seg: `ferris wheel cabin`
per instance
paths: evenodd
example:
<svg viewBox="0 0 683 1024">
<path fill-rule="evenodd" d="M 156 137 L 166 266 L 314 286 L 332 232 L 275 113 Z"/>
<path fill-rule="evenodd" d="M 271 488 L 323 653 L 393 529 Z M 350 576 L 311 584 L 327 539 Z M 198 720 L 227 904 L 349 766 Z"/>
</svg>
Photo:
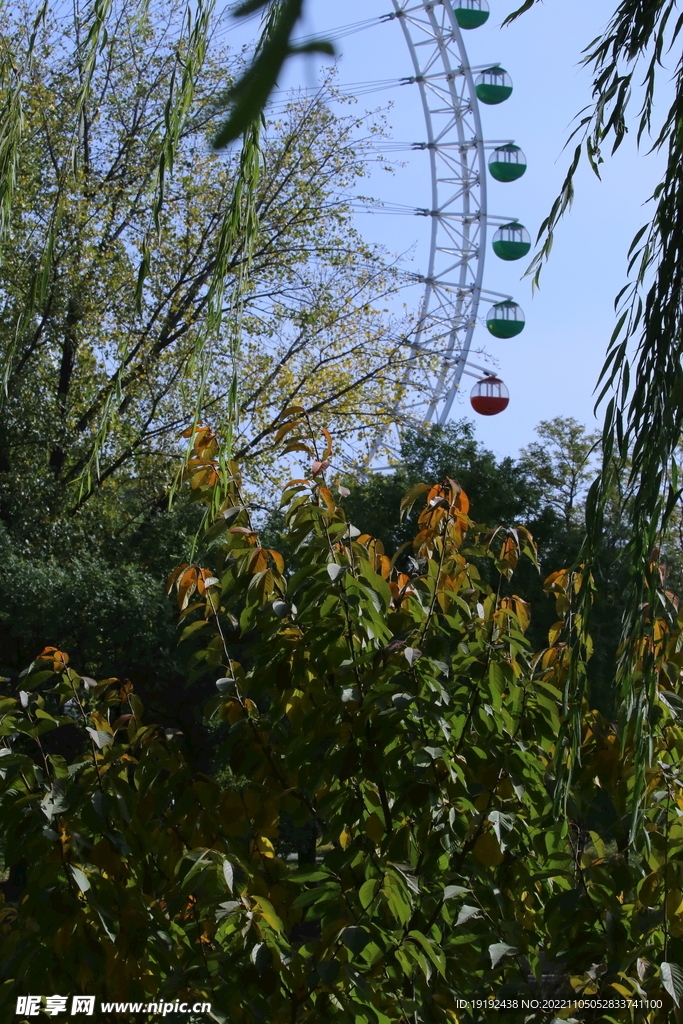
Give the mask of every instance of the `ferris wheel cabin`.
<svg viewBox="0 0 683 1024">
<path fill-rule="evenodd" d="M 488 20 L 490 11 L 487 0 L 457 0 L 454 4 L 454 14 L 459 27 L 466 30 L 478 28 Z"/>
<path fill-rule="evenodd" d="M 487 376 L 476 383 L 470 394 L 470 402 L 475 412 L 487 416 L 495 415 L 505 410 L 509 403 L 509 393 L 503 381 L 493 376 Z"/>
<path fill-rule="evenodd" d="M 487 329 L 495 337 L 501 339 L 510 339 L 520 334 L 525 326 L 525 318 L 521 307 L 513 301 L 506 300 L 492 306 L 488 313 L 486 320 Z"/>
<path fill-rule="evenodd" d="M 506 261 L 514 261 L 522 258 L 527 255 L 531 248 L 531 240 L 526 228 L 517 221 L 501 225 L 494 235 L 492 243 L 493 250 L 498 257 Z"/>
<path fill-rule="evenodd" d="M 489 105 L 496 105 L 508 99 L 513 90 L 512 82 L 506 71 L 498 65 L 482 71 L 477 77 L 475 83 L 475 91 L 478 98 L 482 103 Z"/>
<path fill-rule="evenodd" d="M 523 176 L 527 168 L 526 158 L 520 147 L 513 144 L 507 144 L 497 147 L 492 153 L 488 162 L 489 171 L 494 179 L 500 182 L 511 182 L 517 180 Z"/>
</svg>

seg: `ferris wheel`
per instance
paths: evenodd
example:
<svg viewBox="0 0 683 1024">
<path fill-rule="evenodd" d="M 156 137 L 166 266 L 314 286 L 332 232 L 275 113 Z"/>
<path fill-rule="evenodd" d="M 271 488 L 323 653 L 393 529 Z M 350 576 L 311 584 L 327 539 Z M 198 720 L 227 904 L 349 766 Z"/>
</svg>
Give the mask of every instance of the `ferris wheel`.
<svg viewBox="0 0 683 1024">
<path fill-rule="evenodd" d="M 403 382 L 392 419 L 397 429 L 447 423 L 465 375 L 476 379 L 469 399 L 475 412 L 488 416 L 502 412 L 510 404 L 507 388 L 496 372 L 471 360 L 471 352 L 482 303 L 488 301 L 485 323 L 491 337 L 510 340 L 525 328 L 524 312 L 511 296 L 493 292 L 483 286 L 488 243 L 497 258 L 507 262 L 523 259 L 531 249 L 529 233 L 517 219 L 489 214 L 487 199 L 487 175 L 502 183 L 513 183 L 525 173 L 527 165 L 523 151 L 512 141 L 486 142 L 482 128 L 481 107 L 497 105 L 507 100 L 514 90 L 508 72 L 497 63 L 471 67 L 463 35 L 484 25 L 490 16 L 488 0 L 390 0 L 394 9 L 376 18 L 342 27 L 332 33 L 335 41 L 383 21 L 400 26 L 412 65 L 412 74 L 393 81 L 393 86 L 412 86 L 418 89 L 426 136 L 409 147 L 428 153 L 430 185 L 426 205 L 410 209 L 410 213 L 430 220 L 426 262 L 421 272 L 410 276 L 422 288 L 415 327 L 406 341 L 408 356 L 402 363 Z M 370 458 L 387 445 L 388 425 L 371 453 Z M 374 83 L 358 83 L 366 96 Z"/>
<path fill-rule="evenodd" d="M 431 207 L 415 213 L 431 218 L 430 246 L 418 326 L 410 345 L 415 359 L 425 347 L 440 352 L 440 366 L 434 378 L 426 383 L 426 408 L 416 416 L 424 423 L 446 423 L 464 375 L 477 377 L 471 396 L 472 408 L 483 416 L 501 412 L 509 405 L 509 392 L 497 375 L 469 361 L 480 304 L 486 293 L 483 284 L 489 226 L 495 227 L 491 246 L 496 256 L 506 261 L 522 259 L 532 247 L 527 230 L 518 221 L 489 215 L 487 206 L 487 149 L 490 153 L 488 171 L 496 181 L 513 182 L 524 174 L 527 164 L 521 149 L 512 142 L 490 145 L 485 142 L 482 128 L 480 104 L 496 105 L 507 100 L 514 90 L 507 72 L 497 64 L 475 69 L 470 66 L 462 32 L 477 29 L 489 19 L 488 0 L 393 0 L 394 9 L 385 20 L 399 20 L 415 71 L 410 81 L 419 88 L 427 138 L 415 146 L 429 151 L 431 182 Z M 485 319 L 488 330 L 495 338 L 511 338 L 522 332 L 525 322 L 521 307 L 510 297 L 489 293 L 495 300 Z M 409 364 L 406 377 L 411 377 L 414 369 Z"/>
</svg>

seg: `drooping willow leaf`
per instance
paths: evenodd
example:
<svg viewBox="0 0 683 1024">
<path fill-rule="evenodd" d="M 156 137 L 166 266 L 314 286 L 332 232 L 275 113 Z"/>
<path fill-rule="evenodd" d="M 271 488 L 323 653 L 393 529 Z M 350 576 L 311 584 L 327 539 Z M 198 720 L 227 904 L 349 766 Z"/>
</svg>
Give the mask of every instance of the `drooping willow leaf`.
<svg viewBox="0 0 683 1024">
<path fill-rule="evenodd" d="M 662 570 L 658 554 L 660 537 L 680 498 L 675 459 L 683 427 L 683 136 L 683 61 L 679 55 L 674 76 L 674 96 L 661 127 L 654 127 L 655 96 L 664 56 L 671 53 L 679 38 L 683 22 L 674 0 L 621 0 L 603 34 L 587 46 L 583 63 L 593 74 L 593 103 L 581 113 L 574 134 L 581 136 L 559 196 L 539 231 L 540 246 L 529 269 L 536 282 L 552 247 L 554 230 L 574 198 L 574 177 L 583 156 L 598 176 L 605 152 L 617 151 L 632 123 L 640 145 L 653 138 L 651 149 L 666 153 L 665 175 L 653 194 L 654 216 L 637 234 L 628 253 L 630 281 L 615 300 L 618 320 L 598 383 L 598 404 L 611 395 L 604 412 L 602 469 L 592 489 L 587 510 L 587 539 L 582 558 L 590 565 L 600 544 L 604 510 L 614 486 L 614 459 L 630 463 L 629 541 L 624 553 L 632 575 L 623 627 L 621 652 L 615 682 L 621 687 L 623 722 L 633 729 L 637 740 L 638 781 L 633 790 L 634 816 L 640 799 L 655 696 L 649 613 Z M 645 89 L 640 109 L 631 112 L 633 80 Z M 531 8 L 539 0 L 527 0 L 505 20 L 509 23 Z M 588 614 L 589 594 L 584 592 L 584 612 Z"/>
<path fill-rule="evenodd" d="M 216 134 L 213 146 L 221 150 L 240 137 L 262 113 L 274 88 L 286 60 L 293 54 L 319 52 L 332 55 L 334 51 L 331 45 L 323 40 L 309 42 L 301 46 L 293 46 L 291 40 L 294 29 L 301 15 L 304 0 L 270 0 L 270 5 L 264 29 L 256 49 L 252 63 L 245 73 L 228 91 L 223 100 L 223 104 L 231 108 L 228 118 Z M 253 0 L 240 6 L 234 13 L 236 17 L 249 15 L 266 6 L 267 0 Z"/>
</svg>

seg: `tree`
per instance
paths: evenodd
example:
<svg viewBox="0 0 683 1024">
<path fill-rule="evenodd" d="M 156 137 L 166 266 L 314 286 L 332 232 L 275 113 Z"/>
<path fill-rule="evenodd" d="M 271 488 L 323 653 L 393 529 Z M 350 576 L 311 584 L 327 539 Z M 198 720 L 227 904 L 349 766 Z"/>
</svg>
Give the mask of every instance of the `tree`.
<svg viewBox="0 0 683 1024">
<path fill-rule="evenodd" d="M 615 675 L 634 721 L 644 722 L 637 757 L 641 765 L 638 786 L 645 787 L 644 772 L 657 684 L 651 662 L 634 657 L 633 638 L 643 633 L 643 607 L 652 607 L 660 584 L 659 551 L 680 496 L 676 457 L 683 427 L 683 315 L 681 306 L 683 226 L 681 216 L 683 197 L 683 63 L 677 57 L 673 100 L 658 122 L 656 96 L 659 70 L 665 53 L 671 53 L 678 42 L 681 25 L 676 0 L 620 0 L 604 32 L 586 47 L 584 62 L 593 72 L 593 103 L 581 113 L 573 136 L 580 136 L 562 189 L 539 233 L 542 244 L 533 262 L 537 278 L 544 260 L 549 254 L 557 225 L 574 198 L 574 174 L 584 155 L 597 175 L 609 145 L 614 153 L 631 128 L 639 141 L 667 154 L 663 177 L 653 194 L 654 214 L 636 235 L 629 250 L 629 280 L 616 299 L 617 322 L 599 381 L 599 402 L 606 401 L 602 440 L 602 465 L 587 501 L 587 540 L 583 555 L 585 563 L 594 564 L 603 538 L 605 512 L 615 493 L 615 476 L 621 466 L 630 463 L 627 542 L 622 555 L 626 568 L 625 609 L 620 657 Z M 632 81 L 644 82 L 644 99 L 637 113 L 632 112 Z M 538 0 L 526 0 L 507 20 L 511 21 L 530 9 Z M 584 593 L 584 624 L 588 621 L 589 595 Z"/>
<path fill-rule="evenodd" d="M 683 918 L 678 877 L 683 834 L 680 818 L 680 624 L 666 599 L 653 606 L 645 627 L 660 686 L 645 808 L 648 833 L 631 832 L 630 799 L 638 769 L 634 731 L 583 707 L 578 762 L 566 737 L 573 719 L 563 700 L 581 580 L 567 569 L 552 574 L 546 585 L 559 613 L 548 647 L 534 652 L 524 637 L 530 612 L 524 599 L 500 596 L 522 557 L 536 557 L 526 532 L 501 529 L 485 535 L 470 524 L 466 494 L 451 482 L 415 489 L 403 504 L 422 503 L 414 551 L 422 566 L 409 576 L 391 569 L 379 543 L 353 528 L 325 475 L 332 445 L 320 448 L 302 420 L 290 432 L 313 453 L 309 479 L 290 483 L 282 497 L 291 545 L 300 549 L 301 569 L 291 574 L 278 551 L 264 548 L 249 514 L 237 465 L 221 491 L 218 438 L 205 428 L 195 431 L 188 477 L 196 497 L 216 509 L 211 566 L 181 564 L 168 582 L 178 598 L 191 672 L 218 680 L 206 713 L 229 728 L 224 752 L 244 781 L 220 783 L 188 769 L 179 735 L 144 724 L 140 702 L 127 684 L 81 678 L 63 652 L 48 648 L 1 703 L 0 816 L 14 881 L 0 934 L 3 1009 L 15 1016 L 16 998 L 30 992 L 85 992 L 103 1000 L 212 1002 L 211 1013 L 197 1008 L 198 1019 L 299 1024 L 316 1020 L 486 1023 L 491 1015 L 490 997 L 511 1000 L 505 1012 L 513 1024 L 529 1018 L 519 1000 L 592 1000 L 580 1012 L 585 1021 L 633 1021 L 629 1000 L 638 1000 L 642 1024 L 671 1024 L 683 998 Z M 315 826 L 316 862 L 301 868 L 278 855 L 278 827 L 283 812 Z M 51 744 L 61 728 L 76 730 L 81 750 L 67 761 Z M 488 561 L 499 579 L 484 583 L 469 556 Z M 119 1007 L 120 1024 L 134 1018 Z"/>
<path fill-rule="evenodd" d="M 554 509 L 562 519 L 566 528 L 576 525 L 583 525 L 584 500 L 588 485 L 594 477 L 594 467 L 591 460 L 600 437 L 595 433 L 587 434 L 585 427 L 572 418 L 558 417 L 551 421 L 542 421 L 535 430 L 541 441 L 531 443 L 520 451 L 522 464 L 544 490 L 544 504 Z"/>
<path fill-rule="evenodd" d="M 411 540 L 414 533 L 416 517 L 401 517 L 399 507 L 402 495 L 414 485 L 425 479 L 442 479 L 449 477 L 456 479 L 469 496 L 473 515 L 476 521 L 494 526 L 509 526 L 522 522 L 532 523 L 539 511 L 541 494 L 538 486 L 522 466 L 509 457 L 499 460 L 476 439 L 472 422 L 464 419 L 444 426 L 435 426 L 423 431 L 408 430 L 401 436 L 400 467 L 392 473 L 371 475 L 365 482 L 347 481 L 351 492 L 344 505 L 352 521 L 363 522 L 367 530 L 380 539 L 389 554 L 393 555 L 402 544 Z"/>
<path fill-rule="evenodd" d="M 363 173 L 363 159 L 355 147 L 363 117 L 334 118 L 320 98 L 295 100 L 263 131 L 259 178 L 253 204 L 259 232 L 235 238 L 225 253 L 225 209 L 238 187 L 240 161 L 211 152 L 208 144 L 218 116 L 213 105 L 228 69 L 240 64 L 222 49 L 209 49 L 195 72 L 190 103 L 159 192 L 159 168 L 167 143 L 165 104 L 187 44 L 179 33 L 180 5 L 168 7 L 163 26 L 139 15 L 135 3 L 123 0 L 109 12 L 116 17 L 90 76 L 87 103 L 78 84 L 85 73 L 82 38 L 89 24 L 77 13 L 69 25 L 46 21 L 22 84 L 27 131 L 23 133 L 0 276 L 4 305 L 0 326 L 7 396 L 0 414 L 0 474 L 14 486 L 2 488 L 1 515 L 13 531 L 35 538 L 60 516 L 78 511 L 96 488 L 126 478 L 129 502 L 152 476 L 147 502 L 158 500 L 182 456 L 176 437 L 196 409 L 233 426 L 234 448 L 245 464 L 267 463 L 282 409 L 304 403 L 314 418 L 322 412 L 339 434 L 362 444 L 392 408 L 403 358 L 393 328 L 376 303 L 394 282 L 381 254 L 367 246 L 353 230 L 348 202 L 343 197 Z M 6 12 L 2 26 L 4 50 L 24 51 L 29 31 L 23 13 Z M 103 489 L 112 499 L 111 518 L 120 516 L 115 486 Z M 219 266 L 225 282 L 221 302 L 212 283 Z M 241 290 L 235 306 L 233 284 Z"/>
</svg>

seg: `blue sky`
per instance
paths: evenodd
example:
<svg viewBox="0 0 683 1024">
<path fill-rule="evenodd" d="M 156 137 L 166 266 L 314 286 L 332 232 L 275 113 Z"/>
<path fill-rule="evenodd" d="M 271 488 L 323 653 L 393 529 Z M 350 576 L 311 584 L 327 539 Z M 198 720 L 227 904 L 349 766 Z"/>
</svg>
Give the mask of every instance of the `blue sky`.
<svg viewBox="0 0 683 1024">
<path fill-rule="evenodd" d="M 477 338 L 499 362 L 500 372 L 512 393 L 508 411 L 494 418 L 475 417 L 479 438 L 500 455 L 515 455 L 520 447 L 534 439 L 534 426 L 542 419 L 571 415 L 594 429 L 592 394 L 614 324 L 613 298 L 625 282 L 627 248 L 635 232 L 647 221 L 649 208 L 644 206 L 658 179 L 662 158 L 639 154 L 630 138 L 616 156 L 605 163 L 601 182 L 586 168 L 578 174 L 576 204 L 558 231 L 550 262 L 543 272 L 540 290 L 532 297 L 530 278 L 520 280 L 527 261 L 507 265 L 488 252 L 484 287 L 513 295 L 526 312 L 527 326 L 522 335 L 511 341 L 496 341 L 481 327 Z M 575 114 L 590 101 L 590 75 L 579 66 L 581 51 L 604 27 L 614 7 L 614 0 L 545 0 L 511 26 L 500 28 L 502 20 L 516 5 L 507 0 L 490 0 L 491 17 L 483 28 L 464 33 L 472 65 L 501 62 L 515 83 L 512 98 L 497 107 L 482 107 L 485 136 L 489 139 L 514 139 L 528 156 L 529 168 L 522 180 L 506 185 L 490 182 L 489 213 L 518 217 L 534 236 L 559 190 L 570 155 L 562 150 Z M 396 21 L 359 32 L 337 42 L 340 84 L 410 75 L 409 55 Z M 308 0 L 303 33 L 317 32 L 382 15 L 392 9 L 389 0 Z M 379 198 L 421 206 L 430 205 L 426 167 L 413 158 L 407 168 L 374 175 L 367 190 Z M 414 93 L 398 89 L 360 99 L 360 107 L 392 102 L 388 116 L 394 139 L 419 142 L 424 133 Z M 361 228 L 396 251 L 416 243 L 415 263 L 420 263 L 419 223 L 411 218 L 363 217 Z M 318 57 L 299 59 L 288 69 L 285 85 L 310 85 L 322 65 Z M 454 406 L 454 417 L 471 414 L 468 401 Z"/>
</svg>

